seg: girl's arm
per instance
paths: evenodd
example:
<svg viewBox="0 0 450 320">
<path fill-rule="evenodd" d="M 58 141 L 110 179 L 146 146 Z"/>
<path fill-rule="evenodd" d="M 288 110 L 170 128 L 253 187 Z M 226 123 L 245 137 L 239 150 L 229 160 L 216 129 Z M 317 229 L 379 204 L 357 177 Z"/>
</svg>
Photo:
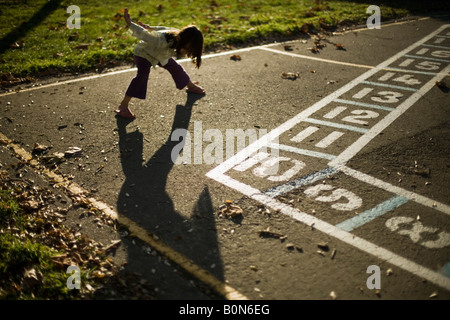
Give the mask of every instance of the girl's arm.
<svg viewBox="0 0 450 320">
<path fill-rule="evenodd" d="M 155 42 L 157 38 L 155 35 L 152 31 L 148 30 L 142 26 L 142 23 L 139 25 L 131 21 L 131 18 L 129 14 L 128 9 L 124 9 L 124 18 L 127 25 L 133 33 L 134 36 L 141 40 L 145 41 L 149 43 Z"/>
<path fill-rule="evenodd" d="M 164 27 L 166 26 L 150 26 L 139 21 L 136 23 L 147 30 L 152 31 L 168 30 L 172 30 L 175 28 Z"/>
</svg>

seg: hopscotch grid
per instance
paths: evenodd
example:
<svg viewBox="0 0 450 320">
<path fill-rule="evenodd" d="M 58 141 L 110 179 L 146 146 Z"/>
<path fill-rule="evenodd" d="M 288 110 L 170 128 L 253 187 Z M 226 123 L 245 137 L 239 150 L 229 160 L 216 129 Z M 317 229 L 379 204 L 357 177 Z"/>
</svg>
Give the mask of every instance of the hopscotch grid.
<svg viewBox="0 0 450 320">
<path fill-rule="evenodd" d="M 440 73 L 429 81 L 417 91 L 415 92 L 399 105 L 390 113 L 380 121 L 376 124 L 368 131 L 366 135 L 362 136 L 355 142 L 349 147 L 340 154 L 330 165 L 332 165 L 335 163 L 344 164 L 350 160 L 354 156 L 367 144 L 376 136 L 402 114 L 405 112 L 427 92 L 433 87 L 435 86 L 436 81 L 438 81 L 445 77 L 445 76 L 450 70 L 450 64 Z"/>
<path fill-rule="evenodd" d="M 429 280 L 433 283 L 450 291 L 450 279 L 433 270 L 429 269 L 401 256 L 341 229 L 315 217 L 279 202 L 273 197 L 279 192 L 288 192 L 296 186 L 290 182 L 267 191 L 263 194 L 253 195 L 247 193 L 249 189 L 254 191 L 255 189 L 224 174 L 248 154 L 257 150 L 258 144 L 254 143 L 207 173 L 207 176 L 232 188 L 274 209 L 278 209 L 285 214 L 297 220 L 315 227 L 323 232 L 404 269 Z M 446 213 L 450 210 L 449 206 L 437 203 L 430 199 L 391 185 L 355 170 L 346 167 L 345 163 L 361 149 L 365 145 L 376 136 L 378 130 L 386 127 L 431 89 L 433 82 L 446 76 L 450 70 L 449 65 L 440 72 L 434 73 L 403 69 L 397 71 L 431 75 L 434 77 L 430 81 L 405 101 L 390 114 L 390 123 L 386 125 L 386 119 L 375 131 L 372 127 L 364 137 L 369 136 L 368 142 L 358 139 L 360 149 L 355 153 L 355 144 L 346 149 L 340 156 L 330 162 L 329 169 L 343 172 L 360 180 L 407 198 L 421 204 L 430 206 Z M 283 124 L 260 139 L 259 144 L 263 144 L 276 138 L 290 128 L 303 121 L 316 112 L 320 110 L 341 95 L 381 70 L 394 70 L 398 68 L 387 68 L 387 66 L 434 37 L 442 30 L 449 27 L 450 25 L 445 25 L 423 38 L 379 65 L 357 78 Z M 349 156 L 338 158 L 349 149 L 352 149 Z"/>
<path fill-rule="evenodd" d="M 308 108 L 298 114 L 262 137 L 257 141 L 251 144 L 246 148 L 242 150 L 213 169 L 212 170 L 213 173 L 225 172 L 232 168 L 237 163 L 239 163 L 256 151 L 260 146 L 273 140 L 289 129 L 296 125 L 311 115 L 342 95 L 361 82 L 367 79 L 376 73 L 381 70 L 396 70 L 391 68 L 387 68 L 388 66 L 415 48 L 433 37 L 435 33 L 432 33 L 419 41 L 403 50 L 372 69 L 354 79 L 342 87 Z M 429 75 L 436 75 L 436 73 L 425 73 Z M 410 71 L 404 69 L 399 71 Z"/>
</svg>

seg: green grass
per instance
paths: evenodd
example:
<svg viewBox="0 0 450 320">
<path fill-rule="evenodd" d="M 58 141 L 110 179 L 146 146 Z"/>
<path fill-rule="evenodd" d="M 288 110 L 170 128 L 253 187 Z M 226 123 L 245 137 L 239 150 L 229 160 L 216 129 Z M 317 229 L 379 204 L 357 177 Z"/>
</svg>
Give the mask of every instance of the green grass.
<svg viewBox="0 0 450 320">
<path fill-rule="evenodd" d="M 68 275 L 53 263 L 52 258 L 61 253 L 41 243 L 35 242 L 21 237 L 33 221 L 33 215 L 28 214 L 21 208 L 12 192 L 7 190 L 0 190 L 0 299 L 71 299 L 76 298 L 79 293 L 78 290 L 72 290 L 68 289 L 67 284 Z M 34 269 L 42 275 L 42 281 L 35 287 L 25 287 L 23 281 L 23 272 L 28 269 Z M 82 269 L 81 276 L 83 281 L 87 281 L 86 272 Z"/>
<path fill-rule="evenodd" d="M 0 77 L 3 85 L 14 83 L 15 77 L 30 77 L 96 70 L 132 62 L 133 48 L 137 41 L 124 27 L 123 8 L 128 7 L 132 18 L 153 25 L 162 25 L 180 28 L 191 23 L 195 24 L 203 31 L 205 39 L 205 51 L 239 45 L 249 44 L 271 38 L 290 38 L 303 34 L 307 25 L 320 29 L 320 22 L 334 26 L 345 20 L 363 24 L 368 16 L 366 9 L 373 1 L 259 0 L 178 0 L 160 1 L 138 0 L 111 0 L 106 2 L 98 0 L 3 0 L 0 4 Z M 380 5 L 382 12 L 382 19 L 387 20 L 405 16 L 410 13 L 436 9 L 448 8 L 448 4 L 434 4 L 421 1 L 388 0 L 389 5 Z M 66 11 L 67 7 L 74 4 L 81 8 L 81 29 L 68 29 L 65 24 L 70 15 Z M 18 48 L 11 48 L 17 42 Z"/>
</svg>

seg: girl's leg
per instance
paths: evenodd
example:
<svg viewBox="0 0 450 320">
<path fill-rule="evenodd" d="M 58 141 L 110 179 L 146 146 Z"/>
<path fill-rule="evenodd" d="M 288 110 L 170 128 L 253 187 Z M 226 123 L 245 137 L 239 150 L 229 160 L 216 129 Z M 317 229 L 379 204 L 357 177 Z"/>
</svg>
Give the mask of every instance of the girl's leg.
<svg viewBox="0 0 450 320">
<path fill-rule="evenodd" d="M 148 60 L 137 56 L 135 56 L 135 63 L 137 67 L 137 74 L 135 78 L 133 78 L 127 90 L 124 98 L 116 111 L 117 114 L 125 118 L 136 118 L 129 108 L 129 103 L 132 98 L 145 99 L 147 91 L 147 85 L 150 72 L 151 64 Z"/>
<path fill-rule="evenodd" d="M 162 67 L 169 71 L 176 85 L 177 89 L 181 90 L 186 87 L 189 92 L 200 94 L 205 94 L 204 89 L 199 86 L 195 84 L 191 81 L 189 76 L 185 70 L 175 59 L 171 58 L 167 64 Z"/>
</svg>

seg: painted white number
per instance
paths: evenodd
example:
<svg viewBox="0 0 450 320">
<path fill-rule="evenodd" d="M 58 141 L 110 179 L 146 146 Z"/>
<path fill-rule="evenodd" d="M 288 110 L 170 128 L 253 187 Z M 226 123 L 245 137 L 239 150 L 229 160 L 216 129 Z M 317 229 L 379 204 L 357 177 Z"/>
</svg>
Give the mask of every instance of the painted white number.
<svg viewBox="0 0 450 320">
<path fill-rule="evenodd" d="M 287 181 L 298 172 L 306 166 L 304 162 L 298 160 L 292 159 L 285 157 L 271 157 L 263 161 L 261 165 L 253 170 L 253 174 L 257 176 L 262 178 L 266 178 L 271 181 Z M 278 176 L 272 175 L 278 172 L 279 165 L 280 161 L 291 161 L 294 165 L 283 174 Z"/>
<path fill-rule="evenodd" d="M 397 103 L 402 96 L 404 95 L 398 92 L 388 91 L 380 91 L 382 92 L 378 92 L 378 96 L 371 97 L 372 100 L 377 102 L 384 103 Z"/>
<path fill-rule="evenodd" d="M 432 56 L 440 58 L 450 58 L 450 51 L 439 50 L 437 51 L 433 51 L 431 54 Z"/>
<path fill-rule="evenodd" d="M 267 153 L 263 152 L 258 152 L 258 153 L 249 158 L 233 168 L 237 171 L 243 172 L 258 164 L 260 165 L 255 168 L 252 171 L 254 175 L 261 178 L 265 178 L 271 181 L 287 181 L 306 166 L 304 162 L 286 157 L 271 156 Z M 279 172 L 280 163 L 284 161 L 285 162 L 291 162 L 293 166 L 280 175 L 275 175 Z"/>
<path fill-rule="evenodd" d="M 386 227 L 393 231 L 397 232 L 398 234 L 403 235 L 409 236 L 412 241 L 428 248 L 434 249 L 437 248 L 443 248 L 450 245 L 450 233 L 444 231 L 438 232 L 440 228 L 429 227 L 425 226 L 420 222 L 411 217 L 398 216 L 400 217 L 393 217 L 386 221 Z M 425 234 L 431 234 L 438 239 L 434 240 L 428 240 L 426 242 L 423 238 Z"/>
<path fill-rule="evenodd" d="M 442 63 L 430 61 L 424 61 L 419 63 L 416 66 L 416 68 L 424 70 L 436 70 L 440 68 L 441 64 Z"/>
<path fill-rule="evenodd" d="M 404 83 L 408 85 L 412 85 L 421 84 L 421 81 L 417 80 L 414 76 L 409 74 L 404 74 L 406 75 L 403 75 L 393 79 L 393 81 L 400 82 Z M 393 72 L 388 72 L 386 73 L 377 80 L 382 81 L 386 81 L 390 79 L 397 74 Z"/>
<path fill-rule="evenodd" d="M 368 125 L 368 121 L 363 121 L 358 119 L 371 119 L 376 118 L 380 115 L 376 112 L 367 110 L 355 110 L 350 113 L 355 114 L 352 116 L 348 116 L 343 118 L 342 120 L 348 122 L 364 125 Z"/>
<path fill-rule="evenodd" d="M 321 184 L 314 186 L 307 189 L 304 192 L 308 197 L 315 198 L 316 201 L 325 202 L 336 202 L 342 198 L 348 199 L 346 203 L 334 203 L 331 207 L 337 210 L 344 211 L 349 211 L 354 210 L 358 208 L 362 205 L 362 199 L 353 193 L 345 189 L 341 188 L 335 189 L 333 186 L 325 184 Z M 330 195 L 320 196 L 318 195 L 321 193 L 325 191 L 332 191 Z"/>
<path fill-rule="evenodd" d="M 421 84 L 421 81 L 417 80 L 413 75 L 406 74 L 397 78 L 393 79 L 393 81 L 400 82 L 402 82 L 408 85 L 412 85 Z"/>
<path fill-rule="evenodd" d="M 358 119 L 371 119 L 376 118 L 380 115 L 376 112 L 367 110 L 355 110 L 351 112 L 354 115 L 345 117 L 341 120 L 344 121 L 363 125 L 367 125 L 368 123 L 367 121 L 363 121 Z M 347 110 L 347 107 L 342 106 L 338 106 L 326 114 L 325 113 L 324 118 L 331 119 L 333 119 L 346 110 Z"/>
</svg>

